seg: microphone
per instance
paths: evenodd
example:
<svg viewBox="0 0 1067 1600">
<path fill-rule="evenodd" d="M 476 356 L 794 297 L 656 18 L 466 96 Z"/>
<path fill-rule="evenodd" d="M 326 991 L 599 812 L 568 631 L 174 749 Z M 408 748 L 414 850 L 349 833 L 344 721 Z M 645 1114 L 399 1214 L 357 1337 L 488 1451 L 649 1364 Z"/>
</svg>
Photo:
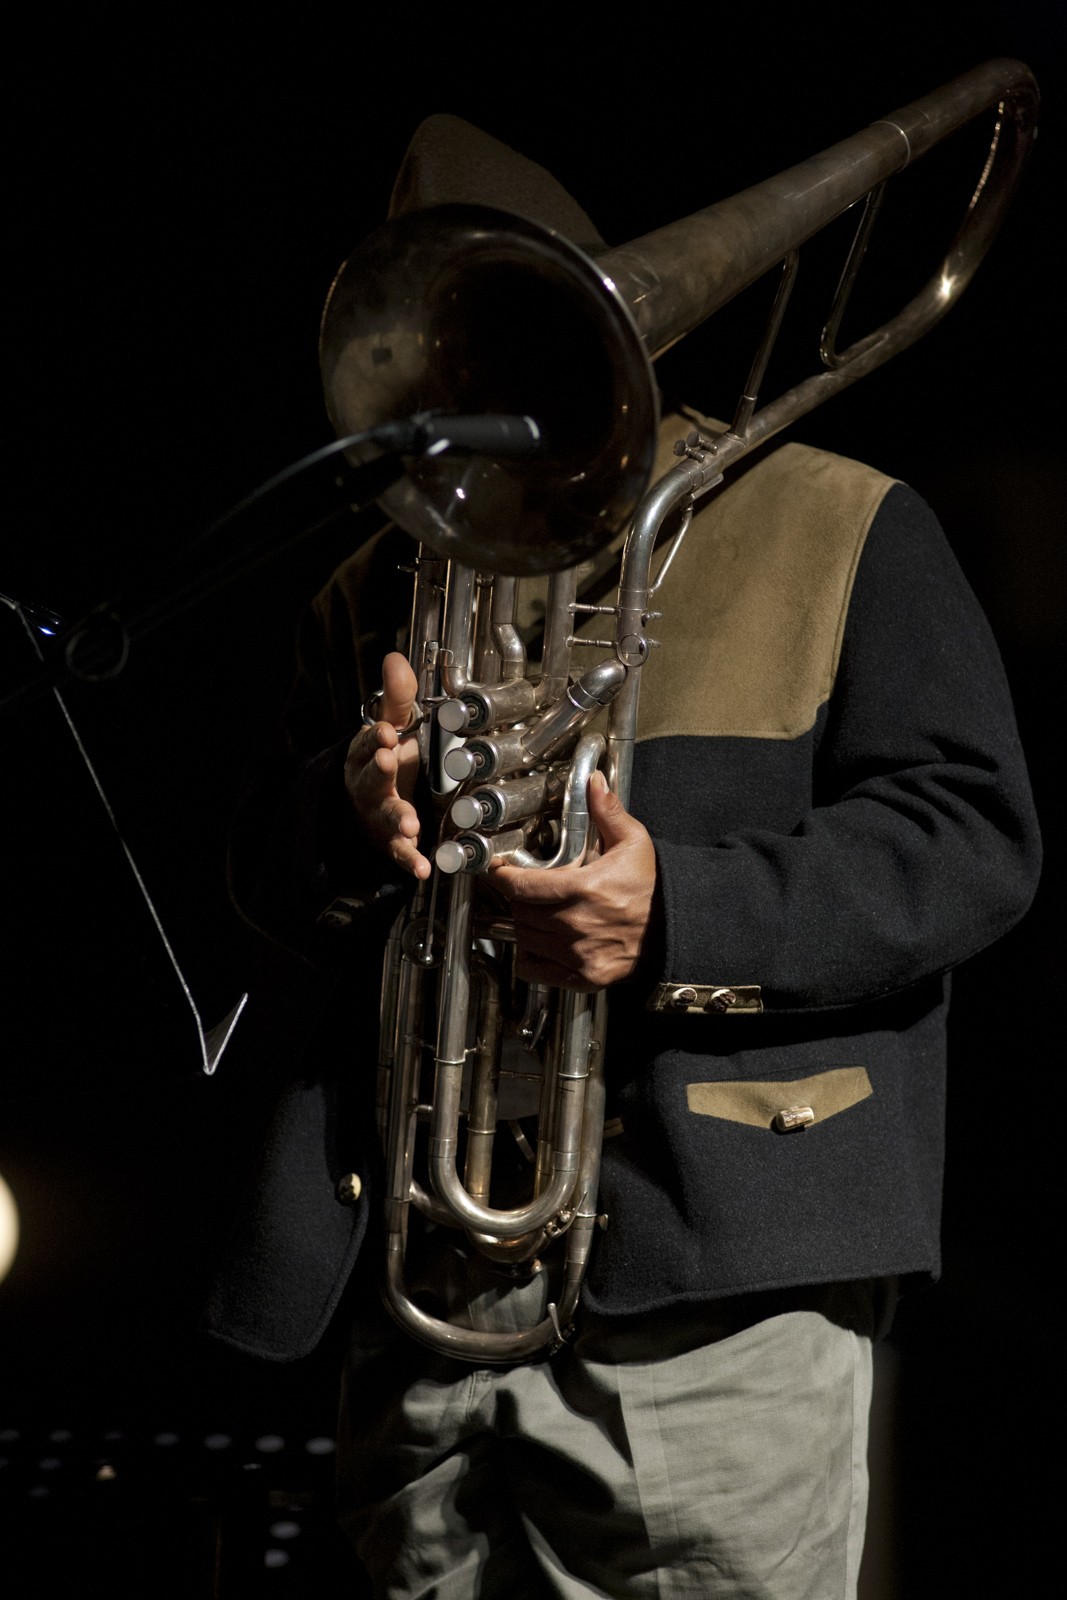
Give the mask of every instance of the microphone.
<svg viewBox="0 0 1067 1600">
<path fill-rule="evenodd" d="M 276 474 L 245 497 L 197 537 L 144 572 L 121 603 L 104 602 L 68 629 L 42 627 L 41 632 L 59 632 L 58 648 L 32 677 L 0 700 L 0 718 L 72 679 L 96 683 L 118 676 L 126 665 L 131 641 L 181 613 L 222 586 L 258 566 L 274 549 L 285 549 L 295 541 L 288 528 L 270 540 L 262 537 L 246 552 L 221 558 L 184 582 L 173 576 L 180 566 L 238 518 L 272 500 L 277 491 L 314 468 L 330 463 L 332 498 L 343 489 L 345 505 L 357 510 L 370 504 L 405 474 L 405 458 L 452 454 L 515 459 L 534 458 L 546 447 L 543 431 L 532 417 L 506 414 L 450 415 L 429 411 L 385 423 L 323 446 Z M 353 467 L 343 462 L 340 473 L 335 459 L 356 444 L 380 445 L 382 455 Z M 321 517 L 294 537 L 301 537 L 324 524 Z"/>
<path fill-rule="evenodd" d="M 483 455 L 511 458 L 529 458 L 541 453 L 545 443 L 543 431 L 532 417 L 500 414 L 465 415 L 453 416 L 438 412 L 422 412 L 410 418 L 382 424 L 356 437 L 380 444 L 384 449 L 400 454 L 432 457 L 449 452 L 459 455 Z"/>
</svg>

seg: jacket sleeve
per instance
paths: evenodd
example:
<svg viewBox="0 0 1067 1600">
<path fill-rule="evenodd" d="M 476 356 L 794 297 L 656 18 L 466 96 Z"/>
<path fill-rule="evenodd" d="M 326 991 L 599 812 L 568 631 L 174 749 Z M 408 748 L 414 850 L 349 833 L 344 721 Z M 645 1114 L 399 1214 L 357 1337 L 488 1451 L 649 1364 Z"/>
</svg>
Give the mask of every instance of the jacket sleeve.
<svg viewBox="0 0 1067 1600">
<path fill-rule="evenodd" d="M 765 1008 L 779 1010 L 843 1006 L 886 995 L 957 964 L 1006 932 L 1031 903 L 1040 867 L 1040 839 L 1007 683 L 992 634 L 932 512 L 915 492 L 899 484 L 889 492 L 871 528 L 853 586 L 837 676 L 814 762 L 813 804 L 790 835 L 755 829 L 735 832 L 709 847 L 657 841 L 663 914 L 663 982 L 760 984 Z"/>
<path fill-rule="evenodd" d="M 348 802 L 342 775 L 350 741 L 359 728 L 361 703 L 379 686 L 382 656 L 396 645 L 401 599 L 390 592 L 389 580 L 396 572 L 396 530 L 386 529 L 346 564 L 301 615 L 297 635 L 297 673 L 281 724 L 273 743 L 250 771 L 230 830 L 228 872 L 230 896 L 242 917 L 271 939 L 318 965 L 330 966 L 362 931 L 375 938 L 381 918 L 394 916 L 399 894 L 411 881 L 362 836 Z M 354 927 L 322 920 L 322 913 L 342 895 L 363 901 L 366 909 L 353 915 Z M 364 626 L 367 592 L 376 597 L 373 627 Z"/>
</svg>

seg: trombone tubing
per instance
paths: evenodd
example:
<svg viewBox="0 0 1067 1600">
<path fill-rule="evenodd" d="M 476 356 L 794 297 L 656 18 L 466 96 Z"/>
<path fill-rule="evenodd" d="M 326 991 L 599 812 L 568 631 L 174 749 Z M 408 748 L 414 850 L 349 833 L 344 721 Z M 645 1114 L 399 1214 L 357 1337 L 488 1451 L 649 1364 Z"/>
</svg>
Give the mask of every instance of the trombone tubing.
<svg viewBox="0 0 1067 1600">
<path fill-rule="evenodd" d="M 1034 135 L 1039 93 L 1031 71 L 1020 61 L 999 58 L 973 69 L 918 100 L 873 122 L 869 127 L 760 184 L 596 257 L 597 265 L 625 301 L 653 360 L 857 201 L 985 110 L 1004 106 L 1000 127 L 965 223 L 946 262 L 953 292 L 942 295 L 941 315 L 966 284 L 992 239 L 1021 174 Z"/>
<path fill-rule="evenodd" d="M 464 1187 L 457 1171 L 458 1131 L 469 1001 L 473 877 L 461 871 L 453 877 L 442 979 L 442 993 L 431 1129 L 428 1156 L 431 1181 L 435 1192 L 459 1225 L 506 1240 L 514 1239 L 544 1225 L 566 1205 L 574 1189 L 579 1169 L 585 1083 L 588 1075 L 588 1050 L 581 1052 L 583 1008 L 570 1006 L 566 1014 L 575 1020 L 565 1033 L 563 1069 L 558 1073 L 561 1099 L 554 1142 L 553 1175 L 546 1189 L 523 1208 L 497 1210 L 475 1200 Z"/>
</svg>

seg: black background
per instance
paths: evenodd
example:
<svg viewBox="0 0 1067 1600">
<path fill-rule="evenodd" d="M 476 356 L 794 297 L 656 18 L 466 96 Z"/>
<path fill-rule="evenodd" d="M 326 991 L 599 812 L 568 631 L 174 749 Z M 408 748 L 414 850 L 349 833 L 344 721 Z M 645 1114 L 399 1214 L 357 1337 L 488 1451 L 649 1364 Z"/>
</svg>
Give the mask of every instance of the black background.
<svg viewBox="0 0 1067 1600">
<path fill-rule="evenodd" d="M 917 488 L 936 510 L 991 620 L 1006 661 L 1044 822 L 1049 864 L 1036 907 L 1008 938 L 957 974 L 954 999 L 944 1280 L 902 1304 L 893 1338 L 897 1381 L 894 1533 L 882 1593 L 926 1594 L 1025 1592 L 1050 1554 L 1045 1415 L 1054 1380 L 1051 1298 L 1058 1276 L 1049 1219 L 1058 1194 L 1052 1017 L 1060 979 L 1062 854 L 1055 810 L 1062 626 L 1058 275 L 1065 91 L 1055 5 L 769 8 L 745 18 L 681 7 L 628 17 L 589 8 L 433 13 L 293 12 L 280 23 L 215 13 L 212 22 L 71 20 L 25 37 L 12 69 L 16 99 L 8 330 L 16 435 L 0 590 L 74 615 L 118 586 L 132 561 L 169 550 L 267 475 L 328 438 L 316 367 L 317 320 L 333 273 L 356 241 L 384 217 L 393 178 L 413 129 L 431 111 L 452 110 L 550 168 L 586 208 L 607 240 L 617 244 L 776 172 L 992 55 L 1017 55 L 1034 67 L 1045 96 L 1041 139 L 1005 230 L 960 306 L 922 344 L 794 428 L 792 437 L 862 459 Z M 290 1062 L 315 998 L 314 981 L 258 947 L 227 905 L 223 877 L 225 827 L 244 764 L 269 734 L 288 684 L 295 614 L 367 529 L 348 518 L 138 646 L 122 681 L 73 696 L 75 710 L 210 1023 L 248 986 L 254 1001 L 216 1080 L 175 1083 L 159 1075 L 150 1028 L 136 1073 L 118 1073 L 106 1038 L 87 1037 L 78 1061 L 48 1066 L 48 1014 L 79 1005 L 79 971 L 41 969 L 38 986 L 8 994 L 0 1163 L 23 1214 L 21 1253 L 0 1292 L 0 1416 L 42 1426 L 215 1424 L 243 1414 L 330 1430 L 336 1350 L 280 1373 L 198 1355 L 192 1333 L 231 1208 L 269 1108 L 270 1085 Z M 951 237 L 980 166 L 984 127 L 895 183 L 845 336 L 913 293 Z M 663 380 L 692 403 L 721 415 L 730 405 L 768 297 L 762 284 L 665 358 Z M 815 367 L 817 334 L 847 235 L 834 231 L 805 251 L 789 327 L 768 378 L 767 394 Z M 35 830 L 21 808 L 16 849 L 39 862 L 41 893 L 54 894 L 48 840 L 63 824 L 61 799 Z M 7 803 L 30 781 L 2 735 Z M 274 1001 L 284 978 L 298 998 L 282 1012 Z"/>
</svg>

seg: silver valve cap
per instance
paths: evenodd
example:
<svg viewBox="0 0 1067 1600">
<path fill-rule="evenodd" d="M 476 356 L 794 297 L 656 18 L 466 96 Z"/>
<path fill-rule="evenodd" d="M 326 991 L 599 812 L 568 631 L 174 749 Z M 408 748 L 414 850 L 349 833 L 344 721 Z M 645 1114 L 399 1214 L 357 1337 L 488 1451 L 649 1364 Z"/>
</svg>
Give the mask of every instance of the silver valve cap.
<svg viewBox="0 0 1067 1600">
<path fill-rule="evenodd" d="M 464 700 L 458 698 L 447 700 L 438 708 L 438 721 L 441 728 L 450 733 L 460 733 L 469 725 L 469 709 Z"/>
<path fill-rule="evenodd" d="M 445 774 L 455 781 L 462 782 L 475 775 L 479 768 L 479 764 L 471 751 L 465 747 L 454 747 L 445 754 L 443 763 Z"/>
<path fill-rule="evenodd" d="M 451 809 L 451 816 L 456 825 L 462 829 L 473 829 L 481 826 L 485 820 L 485 810 L 481 802 L 469 795 L 458 798 L 454 803 Z"/>
<path fill-rule="evenodd" d="M 439 845 L 435 853 L 435 861 L 438 868 L 443 872 L 450 875 L 465 869 L 469 861 L 468 851 L 457 840 L 448 840 Z"/>
</svg>

